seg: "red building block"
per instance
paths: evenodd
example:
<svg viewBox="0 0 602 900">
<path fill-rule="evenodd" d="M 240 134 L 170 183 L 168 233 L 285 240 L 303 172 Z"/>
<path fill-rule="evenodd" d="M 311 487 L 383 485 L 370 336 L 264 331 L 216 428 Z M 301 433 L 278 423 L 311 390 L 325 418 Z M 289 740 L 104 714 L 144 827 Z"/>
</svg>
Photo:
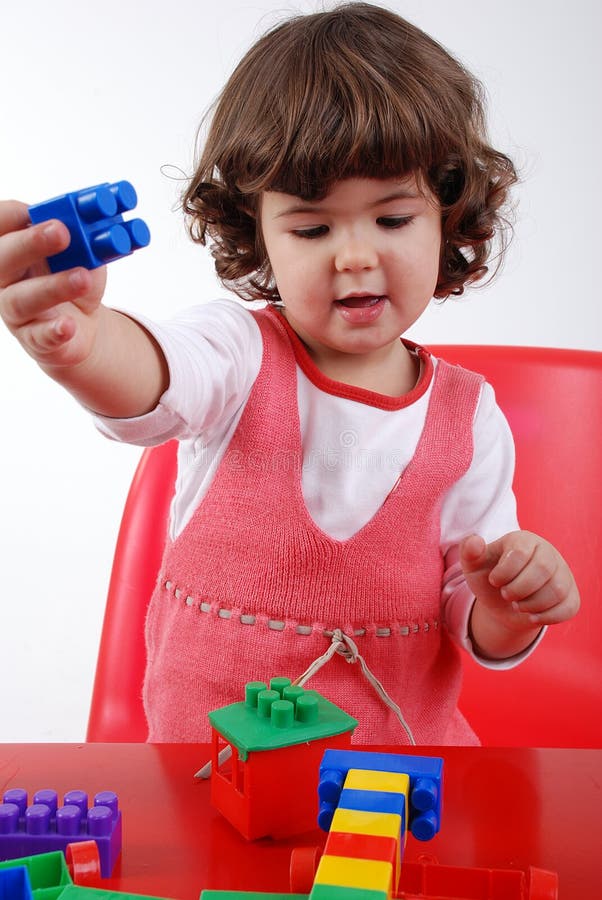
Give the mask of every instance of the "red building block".
<svg viewBox="0 0 602 900">
<path fill-rule="evenodd" d="M 371 835 L 343 832 L 331 832 L 328 835 L 324 851 L 325 854 L 342 857 L 368 859 L 390 862 L 393 867 L 393 884 L 397 885 L 399 876 L 400 862 L 398 843 L 395 839 L 378 835 Z"/>
</svg>

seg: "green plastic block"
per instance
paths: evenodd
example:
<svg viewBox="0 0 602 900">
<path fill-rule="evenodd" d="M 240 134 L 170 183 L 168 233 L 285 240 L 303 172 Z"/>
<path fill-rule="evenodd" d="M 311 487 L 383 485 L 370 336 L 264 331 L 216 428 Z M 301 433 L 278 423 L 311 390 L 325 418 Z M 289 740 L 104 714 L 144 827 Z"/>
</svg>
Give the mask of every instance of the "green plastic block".
<svg viewBox="0 0 602 900">
<path fill-rule="evenodd" d="M 33 900 L 169 900 L 169 898 L 152 897 L 144 895 L 82 887 L 73 885 L 66 863 L 64 855 L 60 850 L 47 853 L 0 862 L 0 869 L 7 869 L 19 867 L 25 867 L 28 874 L 32 890 Z"/>
<path fill-rule="evenodd" d="M 24 866 L 28 873 L 32 890 L 35 900 L 54 900 L 62 895 L 64 888 L 72 883 L 65 860 L 64 854 L 60 851 L 53 852 L 0 862 L 0 869 L 13 868 L 19 866 Z"/>
<path fill-rule="evenodd" d="M 72 885 L 65 888 L 60 896 L 60 900 L 169 900 L 169 898 L 159 898 L 148 895 L 133 894 L 120 891 L 111 891 L 102 889 L 82 887 Z M 37 900 L 37 896 L 34 892 L 34 900 Z"/>
<path fill-rule="evenodd" d="M 387 900 L 387 894 L 385 891 L 373 890 L 362 888 L 347 887 L 338 885 L 318 884 L 314 884 L 308 900 Z"/>
<path fill-rule="evenodd" d="M 272 678 L 269 688 L 264 682 L 251 682 L 246 685 L 244 701 L 230 705 L 209 713 L 210 723 L 227 741 L 237 748 L 240 758 L 246 760 L 249 753 L 276 749 L 331 737 L 356 729 L 357 721 L 317 692 L 292 685 L 289 678 Z"/>
</svg>

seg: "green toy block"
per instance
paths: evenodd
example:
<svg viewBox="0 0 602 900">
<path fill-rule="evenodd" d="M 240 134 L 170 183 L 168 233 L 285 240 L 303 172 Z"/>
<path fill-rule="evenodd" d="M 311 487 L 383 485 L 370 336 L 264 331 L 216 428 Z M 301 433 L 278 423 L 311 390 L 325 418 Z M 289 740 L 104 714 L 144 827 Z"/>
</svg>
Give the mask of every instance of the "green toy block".
<svg viewBox="0 0 602 900">
<path fill-rule="evenodd" d="M 311 892 L 309 896 L 309 900 L 387 900 L 387 895 L 385 891 L 371 890 L 366 888 L 346 887 L 338 885 L 320 884 L 314 884 Z"/>
<path fill-rule="evenodd" d="M 60 850 L 28 857 L 0 862 L 0 870 L 25 867 L 29 878 L 33 900 L 82 900 L 169 900 L 169 898 L 152 897 L 148 895 L 135 894 L 83 887 L 74 885 L 67 867 L 64 855 Z"/>
<path fill-rule="evenodd" d="M 272 678 L 269 687 L 263 682 L 251 682 L 246 684 L 244 701 L 232 704 L 209 713 L 210 722 L 213 728 L 238 750 L 241 760 L 246 761 L 250 752 L 272 750 L 332 737 L 356 729 L 357 721 L 317 692 L 292 685 L 289 678 Z"/>
<path fill-rule="evenodd" d="M 95 888 L 90 888 L 71 885 L 64 889 L 60 896 L 60 900 L 168 900 L 168 898 L 160 898 L 147 895 L 134 894 L 120 891 L 113 891 Z M 34 900 L 37 900 L 37 896 L 34 891 Z"/>
<path fill-rule="evenodd" d="M 71 885 L 72 881 L 66 864 L 64 855 L 60 850 L 47 853 L 0 862 L 0 869 L 6 869 L 24 866 L 28 873 L 33 894 L 35 900 L 53 900 L 61 896 L 65 887 Z"/>
</svg>

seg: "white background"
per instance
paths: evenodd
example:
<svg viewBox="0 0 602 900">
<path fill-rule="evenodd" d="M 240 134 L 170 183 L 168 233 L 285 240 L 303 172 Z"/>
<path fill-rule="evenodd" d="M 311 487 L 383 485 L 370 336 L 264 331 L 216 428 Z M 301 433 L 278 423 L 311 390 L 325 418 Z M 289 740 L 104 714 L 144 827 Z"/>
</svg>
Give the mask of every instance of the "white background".
<svg viewBox="0 0 602 900">
<path fill-rule="evenodd" d="M 140 214 L 152 228 L 152 247 L 110 267 L 108 302 L 160 318 L 221 293 L 208 252 L 188 242 L 177 205 L 181 183 L 177 172 L 191 173 L 197 124 L 241 55 L 262 32 L 292 11 L 313 12 L 321 7 L 315 2 L 290 3 L 187 0 L 107 0 L 95 5 L 74 0 L 23 0 L 4 5 L 0 20 L 0 198 L 16 197 L 31 203 L 97 182 L 130 179 L 138 189 Z M 393 0 L 387 6 L 417 23 L 460 57 L 485 83 L 489 96 L 491 130 L 495 144 L 514 158 L 522 173 L 515 238 L 503 273 L 493 286 L 429 311 L 409 335 L 420 342 L 499 343 L 602 349 L 599 278 L 601 190 L 601 5 L 595 0 L 507 0 L 504 4 L 483 0 Z M 42 376 L 5 330 L 0 331 L 2 441 L 1 446 L 0 741 L 78 741 L 83 739 L 114 543 L 126 491 L 140 451 L 103 440 L 71 398 Z"/>
</svg>

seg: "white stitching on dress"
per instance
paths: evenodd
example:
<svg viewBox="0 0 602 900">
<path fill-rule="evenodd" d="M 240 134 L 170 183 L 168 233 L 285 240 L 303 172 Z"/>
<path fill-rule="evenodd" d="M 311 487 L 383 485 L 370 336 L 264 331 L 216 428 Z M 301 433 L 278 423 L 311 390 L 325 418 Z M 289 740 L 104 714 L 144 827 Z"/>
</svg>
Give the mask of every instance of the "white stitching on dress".
<svg viewBox="0 0 602 900">
<path fill-rule="evenodd" d="M 219 618 L 226 619 L 237 618 L 242 625 L 257 625 L 257 615 L 240 613 L 237 617 L 232 609 L 220 607 L 216 609 L 213 604 L 207 601 L 197 602 L 193 596 L 186 594 L 182 589 L 174 587 L 174 583 L 168 580 L 164 582 L 164 589 L 180 601 L 184 596 L 184 603 L 188 608 L 197 607 L 200 612 L 206 614 L 215 613 Z M 376 637 L 390 637 L 396 634 L 406 636 L 423 632 L 429 632 L 432 627 L 436 631 L 439 627 L 439 620 L 416 622 L 406 625 L 363 627 L 354 629 L 352 633 L 356 637 L 361 637 L 371 632 Z M 332 637 L 334 631 L 308 624 L 295 624 L 295 633 L 302 635 L 311 635 L 317 630 L 327 637 Z M 285 631 L 288 622 L 282 620 L 266 619 L 262 622 L 272 631 Z"/>
</svg>

